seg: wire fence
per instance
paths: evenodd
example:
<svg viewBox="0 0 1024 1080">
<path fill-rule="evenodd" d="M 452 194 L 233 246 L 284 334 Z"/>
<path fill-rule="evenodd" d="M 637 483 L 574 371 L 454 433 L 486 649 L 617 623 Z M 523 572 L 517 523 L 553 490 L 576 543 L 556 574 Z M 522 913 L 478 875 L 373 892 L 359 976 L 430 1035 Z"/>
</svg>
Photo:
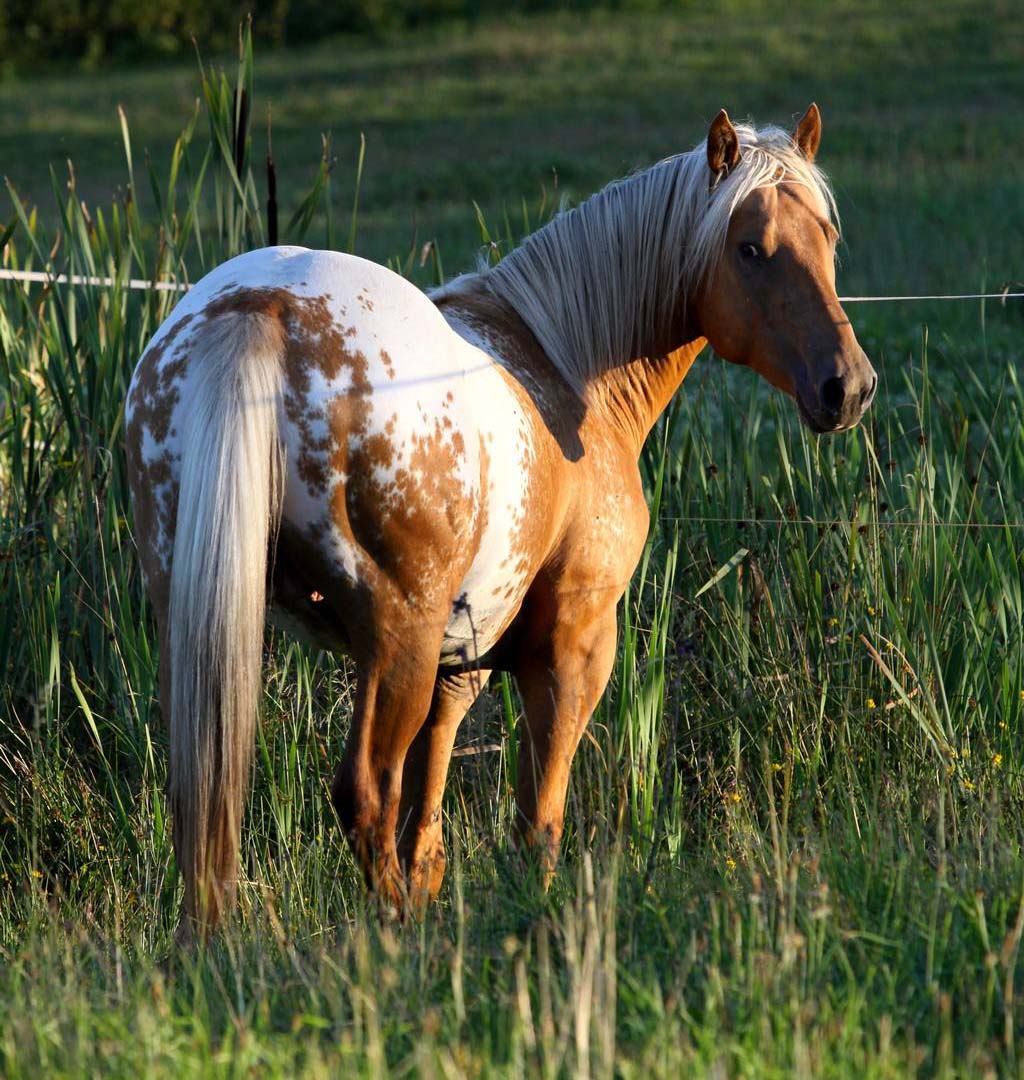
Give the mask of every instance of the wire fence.
<svg viewBox="0 0 1024 1080">
<path fill-rule="evenodd" d="M 41 271 L 14 270 L 4 268 L 0 270 L 0 280 L 31 284 L 64 285 L 105 288 L 122 287 L 130 290 L 184 292 L 190 289 L 192 285 L 171 281 L 154 281 L 134 278 L 126 279 L 85 275 L 71 275 Z"/>
<path fill-rule="evenodd" d="M 111 277 L 57 273 L 46 271 L 31 271 L 0 268 L 0 280 L 16 282 L 107 288 L 119 287 L 135 290 L 185 292 L 192 288 L 192 284 L 166 280 L 154 281 L 143 279 L 122 279 Z M 865 296 L 842 296 L 837 299 L 842 303 L 949 301 L 987 299 L 1005 300 L 1024 298 L 1024 291 L 1011 291 L 1008 287 L 998 292 L 959 294 L 932 294 Z"/>
<path fill-rule="evenodd" d="M 800 525 L 822 528 L 837 528 L 845 526 L 859 528 L 926 528 L 930 527 L 1003 530 L 1024 528 L 1024 522 L 976 522 L 925 518 L 917 520 L 840 518 L 828 519 L 819 519 L 803 517 L 786 517 L 768 518 L 752 516 L 744 517 L 709 516 L 663 516 L 658 519 L 663 523 L 698 524 L 735 524 L 743 526 L 769 526 Z"/>
</svg>

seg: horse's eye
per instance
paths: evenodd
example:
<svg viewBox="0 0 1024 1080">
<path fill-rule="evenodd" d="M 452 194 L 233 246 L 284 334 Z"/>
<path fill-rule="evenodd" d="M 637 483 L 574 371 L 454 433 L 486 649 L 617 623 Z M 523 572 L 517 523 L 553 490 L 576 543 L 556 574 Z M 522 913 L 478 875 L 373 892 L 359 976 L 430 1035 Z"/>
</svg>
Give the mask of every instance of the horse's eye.
<svg viewBox="0 0 1024 1080">
<path fill-rule="evenodd" d="M 739 248 L 739 252 L 742 258 L 746 260 L 755 260 L 761 257 L 761 253 L 760 249 L 756 244 L 750 243 L 742 243 Z"/>
</svg>

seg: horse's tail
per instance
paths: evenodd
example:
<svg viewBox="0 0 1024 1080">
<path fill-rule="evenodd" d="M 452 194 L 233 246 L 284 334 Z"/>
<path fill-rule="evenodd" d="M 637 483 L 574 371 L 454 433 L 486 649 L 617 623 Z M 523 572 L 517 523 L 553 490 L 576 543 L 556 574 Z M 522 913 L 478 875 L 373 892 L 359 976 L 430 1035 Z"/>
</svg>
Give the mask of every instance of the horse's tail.
<svg viewBox="0 0 1024 1080">
<path fill-rule="evenodd" d="M 278 406 L 282 392 L 283 343 L 280 322 L 264 314 L 223 313 L 203 323 L 191 351 L 179 414 L 184 417 L 178 507 L 171 575 L 167 634 L 170 690 L 170 749 L 169 788 L 176 856 L 185 884 L 185 920 L 180 931 L 191 937 L 190 917 L 202 930 L 214 927 L 234 893 L 238 866 L 241 817 L 248 786 L 261 684 L 261 659 L 269 553 L 280 520 L 283 485 L 283 454 L 278 427 Z"/>
</svg>

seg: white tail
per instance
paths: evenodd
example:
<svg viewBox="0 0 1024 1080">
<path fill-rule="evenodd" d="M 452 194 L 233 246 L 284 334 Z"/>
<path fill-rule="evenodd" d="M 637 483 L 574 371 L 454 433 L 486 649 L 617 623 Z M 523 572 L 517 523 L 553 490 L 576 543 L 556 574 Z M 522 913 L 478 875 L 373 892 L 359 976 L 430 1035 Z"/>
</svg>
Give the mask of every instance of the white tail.
<svg viewBox="0 0 1024 1080">
<path fill-rule="evenodd" d="M 281 399 L 283 338 L 279 321 L 259 314 L 224 313 L 202 326 L 191 354 L 179 414 L 184 417 L 178 511 L 171 574 L 168 627 L 170 692 L 170 753 L 169 788 L 177 860 L 185 881 L 185 917 L 207 928 L 215 925 L 234 891 L 237 875 L 241 818 L 248 786 L 261 684 L 261 660 L 269 550 L 279 524 L 283 482 L 283 456 L 278 429 L 278 404 Z"/>
</svg>

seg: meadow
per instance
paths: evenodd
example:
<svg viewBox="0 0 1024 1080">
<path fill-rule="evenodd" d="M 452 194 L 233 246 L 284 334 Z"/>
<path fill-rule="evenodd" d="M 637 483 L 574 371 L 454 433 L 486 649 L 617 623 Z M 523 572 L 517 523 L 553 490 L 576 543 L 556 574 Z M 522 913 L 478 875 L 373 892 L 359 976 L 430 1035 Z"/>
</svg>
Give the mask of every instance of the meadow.
<svg viewBox="0 0 1024 1080">
<path fill-rule="evenodd" d="M 126 290 L 128 277 L 195 279 L 229 255 L 264 242 L 268 102 L 284 240 L 342 248 L 392 264 L 425 287 L 504 250 L 558 209 L 616 176 L 699 142 L 717 108 L 785 124 L 816 99 L 825 117 L 821 161 L 834 179 L 844 226 L 839 293 L 976 292 L 1024 283 L 1024 27 L 1008 2 L 689 3 L 672 12 L 542 16 L 439 27 L 377 43 L 337 38 L 309 48 L 146 68 L 42 75 L 0 86 L 0 157 L 11 195 L 0 211 L 0 264 L 115 276 L 113 289 L 0 285 L 0 1075 L 93 1075 L 967 1076 L 1024 1075 L 1024 628 L 1024 301 L 849 305 L 848 312 L 882 379 L 875 406 L 854 433 L 820 440 L 801 427 L 792 403 L 709 354 L 700 359 L 643 454 L 654 523 L 643 559 L 622 606 L 617 669 L 576 759 L 561 868 L 546 896 L 508 848 L 520 708 L 513 683 L 495 680 L 461 730 L 445 807 L 450 872 L 439 903 L 418 923 L 382 923 L 365 895 L 327 796 L 348 727 L 353 686 L 347 664 L 267 630 L 266 688 L 243 851 L 240 916 L 206 953 L 178 956 L 171 947 L 179 894 L 164 797 L 166 738 L 155 699 L 156 643 L 135 554 L 122 448 L 124 395 L 135 362 L 174 298 Z M 235 85 L 252 101 L 248 137 L 237 138 Z"/>
</svg>

